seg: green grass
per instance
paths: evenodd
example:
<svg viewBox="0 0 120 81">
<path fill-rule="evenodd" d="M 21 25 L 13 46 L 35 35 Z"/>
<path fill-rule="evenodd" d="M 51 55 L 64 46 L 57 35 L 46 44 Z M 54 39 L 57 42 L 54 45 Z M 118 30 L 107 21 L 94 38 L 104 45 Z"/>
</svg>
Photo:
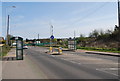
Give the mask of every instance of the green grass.
<svg viewBox="0 0 120 81">
<path fill-rule="evenodd" d="M 117 48 L 110 48 L 112 49 L 105 48 L 101 48 L 89 47 L 77 47 L 77 49 L 81 49 L 86 50 L 95 51 L 106 52 L 119 53 L 120 53 L 120 50 L 119 52 Z"/>
<path fill-rule="evenodd" d="M 0 48 L 1 52 L 0 50 L 0 56 L 4 56 L 9 52 L 10 48 L 9 46 L 5 45 L 1 47 Z"/>
</svg>

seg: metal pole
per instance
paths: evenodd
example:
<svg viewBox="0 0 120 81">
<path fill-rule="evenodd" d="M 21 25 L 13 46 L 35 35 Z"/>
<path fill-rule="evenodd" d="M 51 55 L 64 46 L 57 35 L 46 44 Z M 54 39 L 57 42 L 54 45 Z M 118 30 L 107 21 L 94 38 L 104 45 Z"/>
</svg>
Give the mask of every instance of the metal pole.
<svg viewBox="0 0 120 81">
<path fill-rule="evenodd" d="M 118 26 L 120 29 L 120 9 L 119 0 L 118 1 Z"/>
<path fill-rule="evenodd" d="M 76 37 L 75 31 L 74 29 L 74 50 L 76 50 L 75 38 L 76 38 L 75 35 Z"/>
<path fill-rule="evenodd" d="M 10 44 L 9 43 L 8 34 L 9 36 L 9 14 L 8 17 L 6 21 L 7 21 L 6 25 L 7 23 L 7 30 L 6 41 L 6 45 Z M 5 11 L 7 17 L 7 8 L 5 9 L 6 13 Z M 16 6 L 11 6 L 14 8 L 16 8 Z"/>
<path fill-rule="evenodd" d="M 50 25 L 50 52 L 52 50 L 53 53 L 52 44 L 52 40 L 51 36 L 53 36 L 53 27 L 54 26 Z"/>
<path fill-rule="evenodd" d="M 8 14 L 7 23 L 7 36 L 6 41 L 6 45 L 8 45 L 9 41 L 8 37 L 9 33 L 9 16 Z"/>
<path fill-rule="evenodd" d="M 41 43 L 38 41 L 40 41 L 39 38 L 39 34 L 38 33 L 38 37 L 37 44 Z"/>
<path fill-rule="evenodd" d="M 38 35 L 38 41 L 39 39 L 39 33 Z"/>
<path fill-rule="evenodd" d="M 51 25 L 50 27 L 50 48 L 51 46 Z"/>
</svg>

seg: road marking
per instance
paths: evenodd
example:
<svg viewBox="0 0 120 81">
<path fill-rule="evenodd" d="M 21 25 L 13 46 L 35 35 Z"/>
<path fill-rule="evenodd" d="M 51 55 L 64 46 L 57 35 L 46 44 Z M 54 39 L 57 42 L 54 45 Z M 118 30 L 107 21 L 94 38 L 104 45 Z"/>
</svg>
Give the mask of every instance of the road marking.
<svg viewBox="0 0 120 81">
<path fill-rule="evenodd" d="M 76 63 L 75 61 L 71 61 L 69 62 Z"/>
<path fill-rule="evenodd" d="M 115 65 L 113 64 L 118 65 L 118 63 L 82 63 L 85 64 L 98 64 L 96 65 L 102 64 L 106 64 L 107 66 L 107 64 L 111 65 Z"/>
<path fill-rule="evenodd" d="M 66 59 L 62 58 L 60 59 L 65 60 L 71 62 L 75 64 L 80 64 L 78 65 L 82 64 L 74 61 L 73 61 Z"/>
<path fill-rule="evenodd" d="M 112 73 L 104 70 L 117 70 L 114 68 L 101 68 L 99 69 L 95 69 L 102 72 L 103 72 L 114 75 L 115 76 L 120 76 L 118 74 Z"/>
<path fill-rule="evenodd" d="M 116 70 L 120 69 L 120 68 L 101 68 L 101 70 Z"/>
<path fill-rule="evenodd" d="M 80 64 L 81 66 L 81 63 L 77 63 Z"/>
<path fill-rule="evenodd" d="M 51 57 L 56 57 L 53 55 L 51 55 Z"/>
<path fill-rule="evenodd" d="M 68 59 L 60 58 L 63 60 L 67 60 L 68 62 Z"/>
</svg>

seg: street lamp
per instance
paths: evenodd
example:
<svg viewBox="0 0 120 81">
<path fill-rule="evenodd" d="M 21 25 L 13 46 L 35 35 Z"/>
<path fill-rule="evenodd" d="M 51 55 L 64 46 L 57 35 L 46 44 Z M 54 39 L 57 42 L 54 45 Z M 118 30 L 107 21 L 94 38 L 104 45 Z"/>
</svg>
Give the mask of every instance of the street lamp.
<svg viewBox="0 0 120 81">
<path fill-rule="evenodd" d="M 8 15 L 7 14 L 7 7 L 5 10 L 6 12 L 5 12 L 7 16 L 7 24 L 6 22 L 7 30 L 6 41 L 6 45 L 10 44 L 9 43 L 8 34 L 9 36 L 9 20 L 10 16 Z M 16 6 L 15 6 L 11 6 L 9 7 L 16 8 Z"/>
</svg>

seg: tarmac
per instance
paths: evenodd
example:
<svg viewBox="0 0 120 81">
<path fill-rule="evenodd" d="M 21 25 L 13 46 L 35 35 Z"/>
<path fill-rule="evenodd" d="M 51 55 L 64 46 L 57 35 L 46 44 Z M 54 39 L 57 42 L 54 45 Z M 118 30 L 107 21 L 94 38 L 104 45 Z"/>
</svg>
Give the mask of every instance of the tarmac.
<svg viewBox="0 0 120 81">
<path fill-rule="evenodd" d="M 4 58 L 3 56 L 2 65 L 2 79 L 47 79 L 47 78 L 40 68 L 28 57 L 26 56 L 28 55 L 24 54 L 24 59 L 22 60 L 16 60 L 16 55 L 15 55 L 16 53 L 15 48 L 12 48 Z M 120 55 L 119 53 L 115 53 L 101 52 L 92 51 L 80 50 L 76 50 L 76 52 L 82 52 L 91 53 L 100 54 L 109 55 L 120 56 Z M 53 54 L 59 53 L 57 52 L 53 52 Z M 68 51 L 65 49 L 64 49 L 64 50 Z"/>
</svg>

